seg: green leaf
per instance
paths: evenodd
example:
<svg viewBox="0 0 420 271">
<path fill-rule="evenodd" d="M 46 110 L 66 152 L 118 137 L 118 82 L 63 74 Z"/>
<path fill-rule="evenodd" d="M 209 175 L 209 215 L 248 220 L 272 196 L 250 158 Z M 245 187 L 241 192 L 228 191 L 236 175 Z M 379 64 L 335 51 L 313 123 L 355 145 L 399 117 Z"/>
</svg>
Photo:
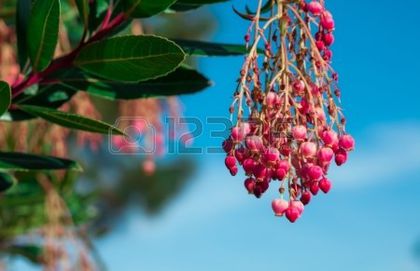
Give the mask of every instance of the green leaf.
<svg viewBox="0 0 420 271">
<path fill-rule="evenodd" d="M 49 156 L 43 156 L 23 153 L 11 152 L 0 152 L 0 167 L 1 169 L 17 171 L 40 170 L 57 170 L 61 169 L 81 171 L 81 166 L 76 162 L 70 160 L 57 158 Z"/>
<path fill-rule="evenodd" d="M 2 192 L 6 191 L 12 187 L 17 183 L 17 180 L 13 176 L 9 174 L 4 172 L 0 172 L 0 192 Z"/>
<path fill-rule="evenodd" d="M 204 76 L 195 70 L 184 66 L 182 66 L 173 72 L 163 77 L 134 84 L 121 82 L 104 80 L 90 77 L 80 70 L 69 70 L 57 77 L 60 83 L 68 87 L 72 86 L 74 90 L 83 90 L 93 95 L 110 100 L 123 99 L 133 99 L 153 97 L 178 95 L 195 93 L 211 85 L 211 82 Z"/>
<path fill-rule="evenodd" d="M 96 133 L 104 134 L 108 134 L 113 133 L 119 135 L 125 135 L 124 132 L 113 126 L 104 122 L 87 118 L 79 115 L 56 110 L 44 107 L 24 105 L 19 105 L 19 108 L 26 112 L 35 116 L 40 117 L 46 120 L 59 125 L 70 128 L 75 129 Z"/>
<path fill-rule="evenodd" d="M 60 6 L 60 0 L 36 0 L 33 5 L 29 19 L 30 32 L 28 30 L 27 43 L 28 49 L 33 68 L 36 71 L 42 71 L 49 65 L 53 57 L 55 49 L 57 44 L 59 28 Z"/>
<path fill-rule="evenodd" d="M 85 31 L 88 27 L 89 23 L 89 0 L 75 0 L 81 18 L 84 25 Z"/>
<path fill-rule="evenodd" d="M 0 81 L 0 116 L 4 114 L 8 109 L 11 103 L 11 92 L 10 87 L 6 82 L 2 81 Z"/>
<path fill-rule="evenodd" d="M 109 4 L 107 0 L 96 0 L 94 1 L 88 1 L 89 3 L 89 16 L 88 21 L 89 19 L 88 25 L 89 31 L 94 32 L 99 26 L 102 23 L 105 16 L 107 12 L 108 7 L 108 3 Z"/>
<path fill-rule="evenodd" d="M 73 87 L 64 85 L 59 82 L 52 84 L 46 84 L 35 87 L 33 91 L 26 91 L 14 99 L 13 103 L 19 105 L 19 104 L 40 106 L 44 107 L 53 108 L 57 108 L 61 106 L 65 103 L 69 101 L 77 91 Z M 11 121 L 17 121 L 30 120 L 36 117 L 23 111 L 17 108 L 13 108 L 4 114 L 0 119 L 0 120 Z M 52 76 L 56 75 L 54 73 Z"/>
<path fill-rule="evenodd" d="M 77 66 L 86 71 L 101 77 L 111 80 L 134 82 L 143 81 L 160 77 L 165 75 L 173 71 L 183 62 L 185 55 L 180 47 L 173 42 L 165 38 L 151 35 L 144 35 L 140 36 L 128 36 L 116 37 L 96 42 L 88 45 L 81 50 L 74 63 Z"/>
<path fill-rule="evenodd" d="M 124 8 L 127 15 L 133 18 L 141 18 L 150 17 L 159 13 L 165 10 L 175 2 L 175 0 L 123 0 Z"/>
<path fill-rule="evenodd" d="M 41 258 L 43 254 L 43 249 L 41 246 L 33 245 L 27 244 L 29 245 L 20 245 L 16 244 L 8 247 L 3 251 L 11 255 L 21 256 L 27 259 L 33 263 L 35 264 L 39 264 L 43 263 Z"/>
<path fill-rule="evenodd" d="M 16 29 L 17 41 L 18 55 L 19 63 L 22 69 L 25 66 L 28 59 L 27 42 L 28 19 L 29 19 L 32 1 L 30 0 L 18 0 L 17 4 L 16 21 Z"/>
<path fill-rule="evenodd" d="M 220 43 L 204 42 L 200 41 L 178 40 L 174 39 L 173 41 L 177 43 L 183 49 L 186 54 L 198 56 L 229 56 L 242 55 L 247 53 L 246 47 L 242 45 L 228 44 Z"/>
<path fill-rule="evenodd" d="M 170 9 L 176 11 L 186 11 L 198 8 L 202 6 L 202 5 L 220 3 L 230 1 L 228 0 L 177 0 L 176 3 L 171 6 Z"/>
</svg>

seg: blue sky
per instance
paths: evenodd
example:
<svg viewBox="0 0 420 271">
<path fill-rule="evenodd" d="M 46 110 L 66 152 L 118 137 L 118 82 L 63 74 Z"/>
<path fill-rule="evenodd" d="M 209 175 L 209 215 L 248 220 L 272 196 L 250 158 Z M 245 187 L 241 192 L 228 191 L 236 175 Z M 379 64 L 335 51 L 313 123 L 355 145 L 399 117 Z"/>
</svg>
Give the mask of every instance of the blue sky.
<svg viewBox="0 0 420 271">
<path fill-rule="evenodd" d="M 420 9 L 420 2 L 416 0 L 398 1 L 330 1 L 326 4 L 334 14 L 337 27 L 334 49 L 334 67 L 339 72 L 345 112 L 348 119 L 348 130 L 357 138 L 357 150 L 351 154 L 349 162 L 344 168 L 333 168 L 331 172 L 334 188 L 328 196 L 319 196 L 307 209 L 302 219 L 293 225 L 272 215 L 270 203 L 275 194 L 267 195 L 260 201 L 246 195 L 242 186 L 242 177 L 231 178 L 224 168 L 222 155 L 197 156 L 200 168 L 191 185 L 158 216 L 152 219 L 136 211 L 131 213 L 115 232 L 96 243 L 110 270 L 134 271 L 139 270 L 167 271 L 188 270 L 268 270 L 321 270 L 414 271 L 420 269 L 413 256 L 413 246 L 420 237 L 420 113 L 419 105 L 420 89 L 417 79 L 420 73 L 418 13 Z M 200 69 L 215 82 L 214 86 L 202 93 L 182 98 L 185 108 L 185 115 L 203 119 L 207 116 L 226 116 L 242 58 L 234 58 L 205 58 L 200 60 Z M 212 39 L 216 41 L 240 43 L 248 25 L 233 14 L 229 3 L 210 7 L 218 22 L 218 28 Z M 194 142 L 195 146 L 219 145 L 221 140 L 209 137 L 209 126 L 206 132 Z M 238 8 L 244 1 L 234 1 Z"/>
</svg>

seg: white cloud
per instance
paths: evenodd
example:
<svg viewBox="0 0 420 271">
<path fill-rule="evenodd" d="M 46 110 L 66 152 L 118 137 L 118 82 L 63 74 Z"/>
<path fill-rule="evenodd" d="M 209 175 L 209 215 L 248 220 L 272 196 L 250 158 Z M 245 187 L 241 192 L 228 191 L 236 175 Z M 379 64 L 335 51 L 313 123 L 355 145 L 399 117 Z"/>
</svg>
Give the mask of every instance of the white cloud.
<svg viewBox="0 0 420 271">
<path fill-rule="evenodd" d="M 331 177 L 339 187 L 360 186 L 396 179 L 402 175 L 413 173 L 420 170 L 420 123 L 400 123 L 375 126 L 369 129 L 357 138 L 357 148 L 354 152 L 350 154 L 348 163 L 340 168 L 331 168 Z"/>
</svg>

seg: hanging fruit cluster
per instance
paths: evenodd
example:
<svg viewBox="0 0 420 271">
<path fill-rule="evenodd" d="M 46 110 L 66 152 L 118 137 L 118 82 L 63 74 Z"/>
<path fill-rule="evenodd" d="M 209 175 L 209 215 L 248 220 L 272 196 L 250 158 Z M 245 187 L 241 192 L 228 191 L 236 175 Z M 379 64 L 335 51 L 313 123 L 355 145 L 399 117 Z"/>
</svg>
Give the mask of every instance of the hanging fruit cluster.
<svg viewBox="0 0 420 271">
<path fill-rule="evenodd" d="M 295 222 L 301 215 L 306 204 L 321 190 L 325 193 L 329 192 L 332 186 L 327 174 L 333 159 L 339 167 L 346 162 L 348 153 L 354 149 L 355 141 L 345 130 L 346 120 L 339 106 L 341 93 L 337 85 L 339 75 L 331 68 L 332 55 L 331 46 L 334 42 L 334 32 L 335 24 L 332 14 L 326 9 L 324 1 L 270 1 L 264 5 L 260 0 L 256 13 L 241 14 L 237 12 L 242 17 L 250 20 L 251 24 L 244 38 L 249 50 L 244 62 L 230 111 L 232 119 L 236 121 L 229 138 L 224 141 L 223 147 L 227 155 L 224 163 L 232 175 L 237 175 L 239 165 L 247 175 L 245 186 L 248 192 L 259 198 L 273 185 L 279 187 L 280 196 L 271 203 L 276 216 L 285 216 L 291 222 Z"/>
</svg>

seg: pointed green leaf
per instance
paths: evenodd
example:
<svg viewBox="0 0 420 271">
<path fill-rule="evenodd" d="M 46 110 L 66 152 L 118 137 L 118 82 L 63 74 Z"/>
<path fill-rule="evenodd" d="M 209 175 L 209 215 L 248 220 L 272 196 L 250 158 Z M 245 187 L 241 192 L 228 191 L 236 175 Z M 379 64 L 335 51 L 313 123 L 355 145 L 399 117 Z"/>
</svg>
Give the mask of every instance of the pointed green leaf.
<svg viewBox="0 0 420 271">
<path fill-rule="evenodd" d="M 9 174 L 4 172 L 0 172 L 0 192 L 4 192 L 11 188 L 12 187 L 17 183 L 17 180 L 13 176 Z"/>
<path fill-rule="evenodd" d="M 28 22 L 30 14 L 31 7 L 32 1 L 30 0 L 18 0 L 17 4 L 16 21 L 16 29 L 17 41 L 18 55 L 19 63 L 22 69 L 25 65 L 28 59 L 27 42 L 27 38 Z"/>
<path fill-rule="evenodd" d="M 113 126 L 104 122 L 87 118 L 83 116 L 56 110 L 44 107 L 24 105 L 19 105 L 19 108 L 28 113 L 33 115 L 44 119 L 51 122 L 68 128 L 81 130 L 95 133 L 106 134 L 112 133 L 120 135 L 125 135 L 124 132 Z"/>
<path fill-rule="evenodd" d="M 4 114 L 8 109 L 10 105 L 11 101 L 11 91 L 9 86 L 6 82 L 2 81 L 0 81 L 0 116 Z"/>
<path fill-rule="evenodd" d="M 60 6 L 60 0 L 36 0 L 32 7 L 29 19 L 30 31 L 28 31 L 27 42 L 29 56 L 32 62 L 33 69 L 37 71 L 42 71 L 49 65 L 53 57 L 55 49 L 57 44 L 59 28 Z"/>
<path fill-rule="evenodd" d="M 73 161 L 49 156 L 43 156 L 23 153 L 11 152 L 0 152 L 0 169 L 10 170 L 17 171 L 40 170 L 56 170 L 63 169 L 81 171 L 81 168 L 79 164 Z"/>
<path fill-rule="evenodd" d="M 185 55 L 180 47 L 173 42 L 165 38 L 149 35 L 144 35 L 140 36 L 128 36 L 116 37 L 100 41 L 90 44 L 83 48 L 75 60 L 74 64 L 84 70 L 101 77 L 111 80 L 134 82 L 143 81 L 160 77 L 165 75 L 173 71 L 183 62 Z"/>
<path fill-rule="evenodd" d="M 76 69 L 64 71 L 61 75 L 56 74 L 58 81 L 52 83 L 56 86 L 63 85 L 67 87 L 73 87 L 74 90 L 83 90 L 93 95 L 112 100 L 121 99 L 133 99 L 153 97 L 178 95 L 195 93 L 211 85 L 211 82 L 204 76 L 192 68 L 182 66 L 173 72 L 163 77 L 138 83 L 128 83 L 98 79 L 88 75 L 82 71 Z"/>
<path fill-rule="evenodd" d="M 76 0 L 76 4 L 85 29 L 89 28 L 88 27 L 89 21 L 89 0 Z"/>
<path fill-rule="evenodd" d="M 125 13 L 129 16 L 133 18 L 141 18 L 150 17 L 159 13 L 165 10 L 175 2 L 175 0 L 121 0 L 124 5 Z"/>
<path fill-rule="evenodd" d="M 182 40 L 178 40 L 174 39 L 174 41 L 183 49 L 186 54 L 198 56 L 229 56 L 242 55 L 247 53 L 246 47 L 242 45 L 231 44 L 217 43 L 197 41 Z"/>
</svg>

